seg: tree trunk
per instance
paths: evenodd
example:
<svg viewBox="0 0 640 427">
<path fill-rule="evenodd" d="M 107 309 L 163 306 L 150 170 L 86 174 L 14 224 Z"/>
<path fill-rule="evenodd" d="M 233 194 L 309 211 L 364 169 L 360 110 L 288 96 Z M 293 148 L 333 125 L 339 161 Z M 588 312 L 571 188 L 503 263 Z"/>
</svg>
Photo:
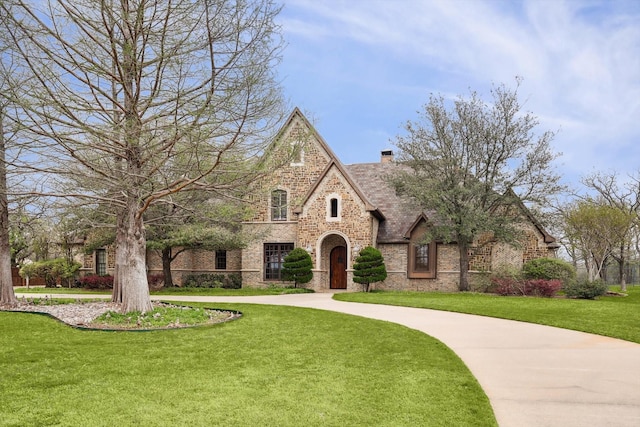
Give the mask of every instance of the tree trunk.
<svg viewBox="0 0 640 427">
<path fill-rule="evenodd" d="M 122 312 L 126 313 L 133 311 L 147 312 L 152 310 L 152 305 L 149 290 L 146 272 L 146 242 L 144 224 L 141 215 L 137 215 L 137 207 L 134 200 L 128 202 L 128 207 L 124 223 L 126 227 L 126 234 L 123 242 L 122 255 L 125 260 L 123 264 L 119 266 L 118 276 L 121 281 L 120 285 L 122 294 Z"/>
<path fill-rule="evenodd" d="M 621 291 L 625 293 L 627 289 L 626 282 L 626 255 L 625 244 L 623 243 L 620 248 L 619 272 L 620 282 Z"/>
<path fill-rule="evenodd" d="M 7 192 L 7 173 L 5 161 L 5 148 L 4 130 L 2 122 L 4 115 L 3 109 L 0 108 L 0 303 L 14 305 L 17 301 L 13 288 L 13 283 L 11 271 L 11 255 L 9 231 L 8 199 Z"/>
<path fill-rule="evenodd" d="M 459 250 L 459 266 L 460 270 L 459 277 L 459 290 L 464 292 L 469 290 L 468 272 L 469 262 L 469 252 L 470 246 L 467 242 L 460 238 L 458 242 Z"/>
<path fill-rule="evenodd" d="M 126 253 L 125 249 L 126 245 L 126 229 L 124 220 L 126 215 L 122 211 L 117 217 L 115 248 L 115 263 L 112 298 L 112 302 L 119 303 L 123 303 L 122 289 L 124 266 L 126 262 Z"/>
<path fill-rule="evenodd" d="M 163 273 L 164 287 L 173 287 L 174 285 L 172 280 L 171 263 L 173 259 L 172 256 L 172 250 L 169 246 L 162 249 L 161 259 L 162 257 L 162 265 Z"/>
</svg>

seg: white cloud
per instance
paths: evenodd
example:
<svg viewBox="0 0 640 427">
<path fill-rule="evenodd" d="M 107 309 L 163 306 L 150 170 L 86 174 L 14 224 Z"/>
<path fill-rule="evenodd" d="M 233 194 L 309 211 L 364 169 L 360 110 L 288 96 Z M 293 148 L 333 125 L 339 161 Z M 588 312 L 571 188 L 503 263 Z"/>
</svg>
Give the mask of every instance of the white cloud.
<svg viewBox="0 0 640 427">
<path fill-rule="evenodd" d="M 351 126 L 369 127 L 358 131 L 362 135 L 382 134 L 381 123 L 358 122 L 357 114 L 366 114 L 372 100 L 388 103 L 387 115 L 391 117 L 401 111 L 413 112 L 426 101 L 429 91 L 447 94 L 465 94 L 470 87 L 486 94 L 492 83 L 515 84 L 514 77 L 519 74 L 525 79 L 519 94 L 527 100 L 526 108 L 540 118 L 545 129 L 562 129 L 555 140 L 559 150 L 564 152 L 566 168 L 574 174 L 596 167 L 605 169 L 617 164 L 621 168 L 639 168 L 634 161 L 640 154 L 640 97 L 640 1 L 554 1 L 532 0 L 520 2 L 480 1 L 350 0 L 289 0 L 282 24 L 292 43 L 288 64 L 305 61 L 295 66 L 301 82 L 307 75 L 318 88 L 327 88 L 339 103 L 333 108 L 343 108 L 354 117 Z M 325 97 L 323 93 L 314 93 L 311 104 Z M 327 96 L 324 106 L 331 109 L 331 99 Z M 313 86 L 297 90 L 313 92 Z M 385 133 L 396 133 L 397 125 Z M 327 121 L 323 125 L 329 129 L 333 124 Z M 416 117 L 404 116 L 402 121 Z"/>
</svg>

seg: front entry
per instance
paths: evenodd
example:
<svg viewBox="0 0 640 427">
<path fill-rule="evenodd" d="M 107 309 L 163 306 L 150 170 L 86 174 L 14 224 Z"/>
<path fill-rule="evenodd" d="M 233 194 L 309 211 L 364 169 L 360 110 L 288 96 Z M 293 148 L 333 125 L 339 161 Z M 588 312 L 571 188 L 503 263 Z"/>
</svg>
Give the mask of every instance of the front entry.
<svg viewBox="0 0 640 427">
<path fill-rule="evenodd" d="M 330 257 L 330 289 L 347 289 L 347 268 L 346 247 L 342 246 L 337 246 L 331 250 Z"/>
</svg>

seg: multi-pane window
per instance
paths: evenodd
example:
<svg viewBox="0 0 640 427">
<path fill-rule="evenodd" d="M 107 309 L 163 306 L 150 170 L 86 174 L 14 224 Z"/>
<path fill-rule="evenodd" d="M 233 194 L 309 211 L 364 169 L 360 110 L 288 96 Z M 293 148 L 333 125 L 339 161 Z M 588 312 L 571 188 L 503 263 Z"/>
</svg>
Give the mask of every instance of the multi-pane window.
<svg viewBox="0 0 640 427">
<path fill-rule="evenodd" d="M 428 243 L 430 244 L 414 243 L 409 244 L 409 254 L 408 277 L 411 278 L 435 278 L 437 273 L 436 269 L 437 263 L 436 259 L 437 255 L 437 246 L 435 242 Z"/>
<path fill-rule="evenodd" d="M 227 251 L 225 250 L 216 250 L 215 257 L 215 266 L 216 270 L 226 270 L 227 266 Z"/>
<path fill-rule="evenodd" d="M 264 276 L 265 280 L 281 280 L 281 276 L 282 266 L 284 259 L 294 247 L 294 243 L 270 243 L 264 245 Z"/>
<path fill-rule="evenodd" d="M 96 270 L 96 274 L 100 276 L 105 276 L 107 273 L 107 259 L 106 250 L 102 249 L 98 249 L 95 254 L 96 256 L 96 264 L 95 262 Z"/>
<path fill-rule="evenodd" d="M 414 267 L 415 271 L 430 271 L 429 256 L 429 246 L 431 245 L 425 244 L 415 245 L 415 255 L 414 262 L 415 260 Z"/>
<path fill-rule="evenodd" d="M 283 190 L 276 190 L 272 192 L 271 199 L 271 221 L 287 221 L 287 192 Z"/>
</svg>

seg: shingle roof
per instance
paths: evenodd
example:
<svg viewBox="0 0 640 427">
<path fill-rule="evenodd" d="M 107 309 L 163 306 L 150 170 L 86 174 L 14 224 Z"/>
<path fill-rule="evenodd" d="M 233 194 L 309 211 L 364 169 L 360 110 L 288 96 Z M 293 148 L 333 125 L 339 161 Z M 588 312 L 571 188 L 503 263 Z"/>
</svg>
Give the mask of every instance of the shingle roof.
<svg viewBox="0 0 640 427">
<path fill-rule="evenodd" d="M 379 243 L 406 242 L 404 235 L 421 213 L 420 208 L 412 207 L 408 199 L 398 196 L 392 186 L 387 182 L 386 177 L 396 169 L 401 166 L 396 163 L 387 163 L 370 163 L 346 165 L 345 169 L 362 192 L 368 199 L 384 216 L 385 220 L 380 223 L 377 240 Z"/>
</svg>

